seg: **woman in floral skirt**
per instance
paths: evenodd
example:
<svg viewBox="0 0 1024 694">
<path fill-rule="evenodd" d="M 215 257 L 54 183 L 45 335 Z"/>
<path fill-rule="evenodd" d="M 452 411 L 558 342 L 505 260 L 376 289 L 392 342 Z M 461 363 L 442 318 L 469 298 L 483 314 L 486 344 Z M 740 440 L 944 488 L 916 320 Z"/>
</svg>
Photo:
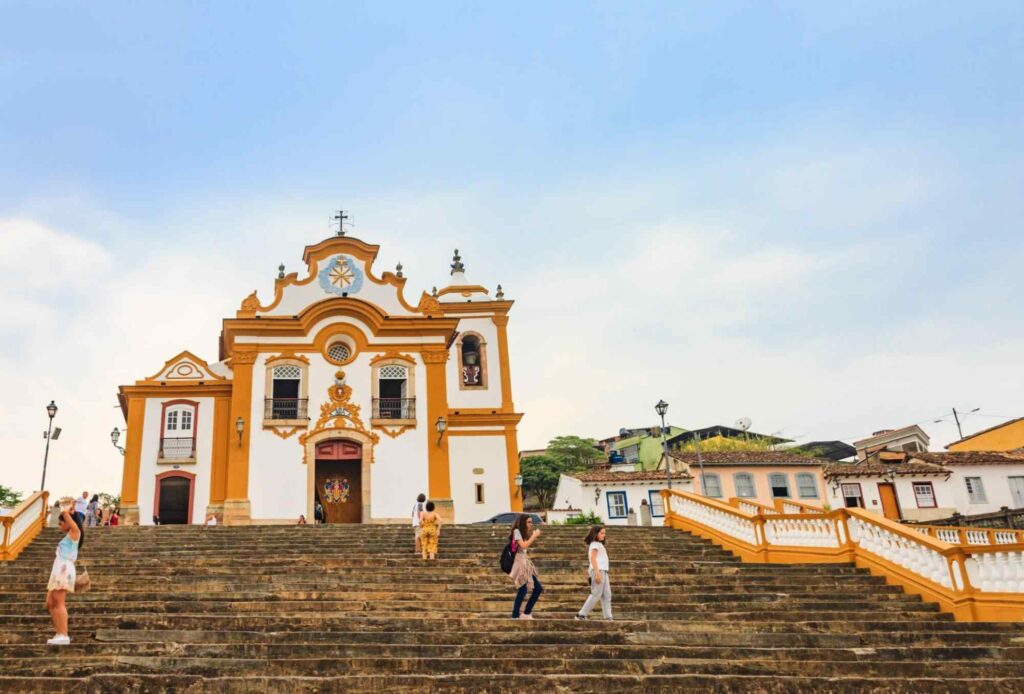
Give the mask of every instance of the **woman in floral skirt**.
<svg viewBox="0 0 1024 694">
<path fill-rule="evenodd" d="M 70 639 L 68 632 L 68 614 L 66 604 L 66 595 L 75 590 L 76 575 L 75 562 L 84 540 L 84 533 L 81 522 L 73 512 L 71 507 L 62 508 L 58 526 L 66 534 L 57 546 L 55 559 L 47 587 L 46 605 L 54 624 L 56 632 L 55 636 L 46 642 L 50 645 L 70 645 Z"/>
</svg>

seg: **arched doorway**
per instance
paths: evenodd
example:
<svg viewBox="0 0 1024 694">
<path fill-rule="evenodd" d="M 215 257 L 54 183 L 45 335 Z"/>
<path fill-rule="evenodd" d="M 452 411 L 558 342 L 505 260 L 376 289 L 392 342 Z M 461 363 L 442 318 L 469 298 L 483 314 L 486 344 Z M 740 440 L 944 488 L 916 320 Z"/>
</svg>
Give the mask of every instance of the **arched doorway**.
<svg viewBox="0 0 1024 694">
<path fill-rule="evenodd" d="M 315 444 L 315 472 L 314 499 L 322 504 L 326 523 L 360 523 L 363 519 L 362 469 L 363 451 L 361 442 L 345 439 L 332 439 Z"/>
<path fill-rule="evenodd" d="M 191 524 L 195 481 L 195 474 L 179 471 L 170 471 L 157 475 L 156 480 L 155 497 L 153 507 L 155 516 L 159 517 L 161 524 Z"/>
</svg>

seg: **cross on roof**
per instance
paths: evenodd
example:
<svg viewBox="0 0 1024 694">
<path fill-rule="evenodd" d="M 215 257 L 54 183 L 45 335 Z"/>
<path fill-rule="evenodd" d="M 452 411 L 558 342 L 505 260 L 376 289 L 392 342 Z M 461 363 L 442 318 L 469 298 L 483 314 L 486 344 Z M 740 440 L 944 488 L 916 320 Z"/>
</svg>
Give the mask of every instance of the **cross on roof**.
<svg viewBox="0 0 1024 694">
<path fill-rule="evenodd" d="M 350 219 L 350 215 L 344 210 L 338 210 L 336 214 L 332 217 L 332 221 L 337 222 L 338 227 L 336 233 L 337 236 L 344 236 L 345 232 L 345 224 Z"/>
</svg>

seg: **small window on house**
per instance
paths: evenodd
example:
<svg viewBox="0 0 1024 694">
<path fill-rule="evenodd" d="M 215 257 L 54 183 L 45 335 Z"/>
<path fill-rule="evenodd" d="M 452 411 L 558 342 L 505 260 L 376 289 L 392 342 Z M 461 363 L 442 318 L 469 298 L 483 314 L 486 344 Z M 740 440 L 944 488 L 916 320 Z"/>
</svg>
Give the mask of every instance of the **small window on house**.
<svg viewBox="0 0 1024 694">
<path fill-rule="evenodd" d="M 734 476 L 734 484 L 736 496 L 740 498 L 756 498 L 756 493 L 753 476 L 748 473 L 736 473 Z"/>
<path fill-rule="evenodd" d="M 711 473 L 703 475 L 703 484 L 706 497 L 721 498 L 722 494 L 720 478 L 718 474 Z"/>
<path fill-rule="evenodd" d="M 933 486 L 930 482 L 925 482 L 921 483 L 915 482 L 913 485 L 913 489 L 918 508 L 933 508 L 937 506 Z"/>
<path fill-rule="evenodd" d="M 476 503 L 480 504 L 484 503 L 484 484 L 480 483 L 475 483 L 475 495 Z"/>
<path fill-rule="evenodd" d="M 769 483 L 771 490 L 771 494 L 773 498 L 790 498 L 790 491 L 788 481 L 788 475 L 784 473 L 773 473 L 769 475 Z"/>
<path fill-rule="evenodd" d="M 818 491 L 816 482 L 813 474 L 807 473 L 800 473 L 796 475 L 796 480 L 798 488 L 798 493 L 800 498 L 809 498 L 814 499 L 818 498 Z"/>
<path fill-rule="evenodd" d="M 626 463 L 634 463 L 639 461 L 639 445 L 632 445 L 623 448 L 620 452 L 621 452 Z"/>
<path fill-rule="evenodd" d="M 663 500 L 659 490 L 649 490 L 648 495 L 651 514 L 652 517 L 664 517 L 664 509 Z"/>
<path fill-rule="evenodd" d="M 408 370 L 405 366 L 394 364 L 388 364 L 380 367 L 378 371 L 378 391 L 379 395 L 374 416 L 381 419 L 414 419 L 414 401 L 408 397 Z"/>
<path fill-rule="evenodd" d="M 626 518 L 628 514 L 626 492 L 607 492 L 607 501 L 609 518 L 613 519 L 618 518 Z"/>
<path fill-rule="evenodd" d="M 865 508 L 860 485 L 856 483 L 845 483 L 841 485 L 841 489 L 844 500 L 845 506 L 849 508 Z"/>
<path fill-rule="evenodd" d="M 177 431 L 178 427 L 178 420 L 179 410 L 172 410 L 167 413 L 166 417 L 165 432 Z"/>
<path fill-rule="evenodd" d="M 461 353 L 462 383 L 463 387 L 480 388 L 485 387 L 485 376 L 483 362 L 484 353 L 482 340 L 476 335 L 469 334 L 464 336 L 461 341 Z"/>
<path fill-rule="evenodd" d="M 974 504 L 982 504 L 987 503 L 987 498 L 983 486 L 981 477 L 965 477 L 965 482 L 969 497 L 969 503 Z"/>
<path fill-rule="evenodd" d="M 905 452 L 920 452 L 920 448 L 917 442 L 910 442 L 902 446 L 902 450 Z"/>
</svg>

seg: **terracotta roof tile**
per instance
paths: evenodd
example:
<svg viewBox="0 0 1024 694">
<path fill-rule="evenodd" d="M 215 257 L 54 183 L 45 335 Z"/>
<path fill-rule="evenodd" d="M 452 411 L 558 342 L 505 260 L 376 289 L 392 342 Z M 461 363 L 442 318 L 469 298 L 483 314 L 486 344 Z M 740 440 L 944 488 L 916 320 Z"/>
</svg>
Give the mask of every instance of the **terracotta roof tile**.
<svg viewBox="0 0 1024 694">
<path fill-rule="evenodd" d="M 911 459 L 941 465 L 1024 465 L 1024 454 L 1017 452 L 989 451 L 972 451 L 954 452 L 929 452 L 908 454 Z"/>
<path fill-rule="evenodd" d="M 720 467 L 755 466 L 800 466 L 817 467 L 832 463 L 830 459 L 812 457 L 784 451 L 723 451 L 702 453 L 701 458 L 704 465 Z M 670 451 L 669 455 L 674 459 L 684 462 L 693 467 L 698 465 L 696 453 L 682 453 Z"/>
<path fill-rule="evenodd" d="M 885 476 L 890 472 L 898 476 L 911 475 L 946 475 L 953 472 L 940 466 L 920 461 L 893 463 L 884 463 L 871 460 L 855 463 L 834 463 L 824 466 L 824 477 Z"/>
<path fill-rule="evenodd" d="M 627 472 L 605 471 L 590 471 L 584 472 L 566 473 L 566 476 L 585 482 L 624 482 L 665 481 L 665 473 L 661 471 L 631 471 Z M 678 472 L 672 472 L 672 480 L 688 480 L 694 478 L 690 474 Z"/>
</svg>

